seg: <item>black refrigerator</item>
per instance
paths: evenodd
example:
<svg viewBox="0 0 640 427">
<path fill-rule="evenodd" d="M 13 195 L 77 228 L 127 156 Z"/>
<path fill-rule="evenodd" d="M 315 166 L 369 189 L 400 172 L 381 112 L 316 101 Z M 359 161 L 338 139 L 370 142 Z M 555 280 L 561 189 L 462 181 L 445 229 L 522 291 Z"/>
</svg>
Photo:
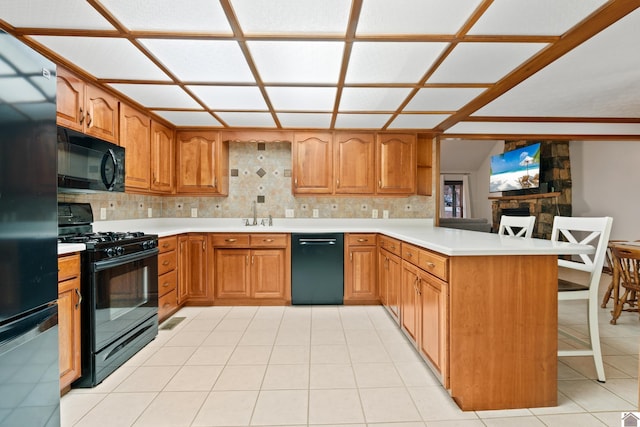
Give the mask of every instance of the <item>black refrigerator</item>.
<svg viewBox="0 0 640 427">
<path fill-rule="evenodd" d="M 0 30 L 0 427 L 60 426 L 57 296 L 57 214 L 56 73 L 54 64 L 21 42 Z"/>
</svg>

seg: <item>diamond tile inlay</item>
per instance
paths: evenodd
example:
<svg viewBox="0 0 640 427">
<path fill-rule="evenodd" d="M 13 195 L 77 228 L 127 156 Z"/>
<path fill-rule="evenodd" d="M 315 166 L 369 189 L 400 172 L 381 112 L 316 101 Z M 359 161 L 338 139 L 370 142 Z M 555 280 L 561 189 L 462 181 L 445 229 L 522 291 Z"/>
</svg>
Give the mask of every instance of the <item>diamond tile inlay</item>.
<svg viewBox="0 0 640 427">
<path fill-rule="evenodd" d="M 262 168 L 261 168 L 256 171 L 256 173 L 261 179 L 266 173 L 266 171 Z"/>
</svg>

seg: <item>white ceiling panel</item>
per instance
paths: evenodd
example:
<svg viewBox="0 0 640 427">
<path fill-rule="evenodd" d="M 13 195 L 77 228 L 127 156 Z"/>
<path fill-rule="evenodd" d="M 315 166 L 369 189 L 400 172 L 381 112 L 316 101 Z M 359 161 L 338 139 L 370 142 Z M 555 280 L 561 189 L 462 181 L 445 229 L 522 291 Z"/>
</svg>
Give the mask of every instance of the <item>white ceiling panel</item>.
<svg viewBox="0 0 640 427">
<path fill-rule="evenodd" d="M 151 52 L 157 58 L 179 78 L 184 81 L 191 82 L 256 82 L 237 42 L 233 41 L 174 39 L 143 39 L 142 42 Z"/>
<path fill-rule="evenodd" d="M 210 114 L 205 112 L 168 111 L 152 111 L 157 115 L 167 120 L 176 126 L 188 127 L 193 126 L 211 126 L 218 127 L 222 125 Z"/>
<path fill-rule="evenodd" d="M 0 18 L 15 27 L 42 27 L 62 29 L 114 30 L 113 26 L 101 15 L 84 0 L 2 0 L 1 5 Z"/>
<path fill-rule="evenodd" d="M 51 36 L 33 36 L 34 40 L 52 50 L 57 52 L 66 59 L 98 78 L 125 79 L 146 79 L 162 81 L 169 80 L 168 76 L 126 39 L 91 37 Z"/>
<path fill-rule="evenodd" d="M 494 101 L 477 111 L 477 115 L 524 116 L 617 117 L 638 117 L 640 110 L 640 57 L 637 44 L 640 39 L 640 8 L 614 25 L 610 27 L 556 61 Z"/>
<path fill-rule="evenodd" d="M 239 127 L 274 127 L 275 124 L 270 113 L 240 112 L 221 112 L 216 114 L 230 126 Z"/>
<path fill-rule="evenodd" d="M 489 8 L 467 33 L 471 35 L 561 35 L 583 19 L 599 7 L 606 3 L 606 0 L 494 0 Z"/>
<path fill-rule="evenodd" d="M 496 82 L 547 45 L 543 43 L 460 43 L 455 47 L 450 55 L 446 58 L 442 64 L 426 82 L 430 83 L 492 83 Z"/>
<path fill-rule="evenodd" d="M 109 86 L 135 101 L 148 108 L 179 108 L 198 109 L 202 107 L 180 87 L 175 85 L 132 84 L 110 84 Z"/>
<path fill-rule="evenodd" d="M 364 0 L 356 34 L 361 35 L 386 34 L 456 34 L 482 1 L 476 0 Z"/>
<path fill-rule="evenodd" d="M 264 83 L 322 83 L 337 84 L 339 76 L 344 46 L 343 42 L 269 41 L 249 41 L 248 46 L 261 78 Z"/>
<path fill-rule="evenodd" d="M 538 123 L 526 122 L 466 122 L 462 121 L 448 129 L 445 134 L 493 134 L 542 135 L 546 134 L 571 135 L 636 135 L 640 136 L 640 123 L 633 124 L 617 123 L 569 123 L 563 122 L 559 123 L 553 122 Z"/>
<path fill-rule="evenodd" d="M 331 124 L 332 114 L 316 113 L 278 113 L 278 118 L 282 126 L 290 128 L 317 128 L 324 129 L 329 128 L 330 124 Z"/>
<path fill-rule="evenodd" d="M 337 88 L 333 87 L 301 87 L 267 86 L 266 89 L 270 100 L 275 110 L 292 110 L 315 111 L 332 111 L 334 106 Z"/>
<path fill-rule="evenodd" d="M 257 86 L 214 86 L 192 85 L 187 87 L 190 90 L 197 96 L 212 110 L 266 110 L 268 109 L 261 92 Z"/>
<path fill-rule="evenodd" d="M 421 79 L 448 44 L 444 43 L 412 42 L 354 42 L 345 81 L 347 83 L 416 83 Z"/>
<path fill-rule="evenodd" d="M 456 110 L 463 106 L 483 92 L 485 88 L 421 88 L 418 92 L 411 100 L 404 109 L 404 111 L 451 111 Z"/>
<path fill-rule="evenodd" d="M 102 4 L 109 9 L 118 20 L 130 30 L 161 31 L 175 32 L 177 31 L 194 33 L 199 32 L 222 34 L 232 34 L 228 21 L 218 0 L 164 0 L 142 1 L 120 0 L 101 0 Z"/>
<path fill-rule="evenodd" d="M 388 121 L 391 116 L 390 114 L 348 114 L 342 113 L 337 115 L 335 126 L 337 128 L 347 128 L 370 129 L 380 129 Z"/>
<path fill-rule="evenodd" d="M 231 0 L 232 5 L 244 34 L 299 34 L 303 33 L 318 34 L 333 34 L 344 35 L 347 27 L 351 3 L 351 0 L 274 0 L 266 1 L 244 0 Z"/>
<path fill-rule="evenodd" d="M 388 127 L 391 129 L 429 129 L 434 127 L 440 123 L 445 119 L 449 117 L 449 115 L 437 114 L 399 114 Z"/>
<path fill-rule="evenodd" d="M 343 90 L 340 102 L 339 111 L 343 112 L 350 111 L 395 111 L 406 98 L 411 90 L 410 88 L 362 88 L 346 87 Z"/>
</svg>

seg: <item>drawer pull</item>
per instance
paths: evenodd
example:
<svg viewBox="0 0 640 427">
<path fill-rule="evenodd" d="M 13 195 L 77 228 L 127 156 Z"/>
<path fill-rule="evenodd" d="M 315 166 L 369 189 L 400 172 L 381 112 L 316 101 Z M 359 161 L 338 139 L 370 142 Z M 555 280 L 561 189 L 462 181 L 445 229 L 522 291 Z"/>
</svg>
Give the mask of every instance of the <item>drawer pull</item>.
<svg viewBox="0 0 640 427">
<path fill-rule="evenodd" d="M 171 284 L 168 282 L 164 282 L 162 286 L 165 287 L 167 287 Z"/>
<path fill-rule="evenodd" d="M 166 260 L 164 261 L 163 261 L 162 265 L 165 266 L 169 265 L 171 263 L 167 260 Z"/>
<path fill-rule="evenodd" d="M 270 239 L 263 239 L 263 242 L 268 243 L 274 242 L 274 239 L 268 238 Z"/>
<path fill-rule="evenodd" d="M 356 241 L 363 243 L 361 242 L 366 242 L 369 240 L 365 238 L 360 238 Z"/>
<path fill-rule="evenodd" d="M 234 238 L 227 238 L 229 239 L 225 239 L 225 242 L 230 243 L 236 242 L 238 240 Z"/>
<path fill-rule="evenodd" d="M 427 267 L 431 268 L 435 268 L 435 264 L 431 262 L 428 262 L 426 263 Z"/>
<path fill-rule="evenodd" d="M 413 254 L 409 252 L 408 254 L 407 252 L 407 257 L 410 258 L 414 255 Z"/>
<path fill-rule="evenodd" d="M 163 308 L 169 307 L 171 304 L 168 302 L 167 302 L 163 304 Z"/>
<path fill-rule="evenodd" d="M 164 248 L 166 248 L 170 246 L 171 245 L 167 242 L 166 242 L 161 246 Z"/>
</svg>

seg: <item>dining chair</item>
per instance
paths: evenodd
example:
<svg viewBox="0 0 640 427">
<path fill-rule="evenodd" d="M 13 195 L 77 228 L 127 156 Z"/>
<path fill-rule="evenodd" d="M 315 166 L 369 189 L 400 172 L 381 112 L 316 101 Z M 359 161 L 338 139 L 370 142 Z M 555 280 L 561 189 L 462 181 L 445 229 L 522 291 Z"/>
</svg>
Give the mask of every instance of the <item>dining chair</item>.
<svg viewBox="0 0 640 427">
<path fill-rule="evenodd" d="M 606 382 L 600 342 L 598 319 L 598 289 L 613 220 L 611 217 L 570 217 L 556 216 L 553 223 L 551 241 L 562 241 L 594 246 L 594 253 L 589 255 L 584 254 L 568 259 L 558 258 L 558 264 L 560 268 L 585 272 L 587 277 L 584 282 L 577 282 L 566 280 L 562 278 L 558 279 L 558 301 L 577 300 L 587 300 L 587 317 L 589 336 L 589 343 L 582 339 L 565 331 L 559 331 L 562 335 L 581 343 L 587 349 L 558 350 L 558 356 L 593 356 L 598 379 L 599 382 Z"/>
<path fill-rule="evenodd" d="M 520 237 L 531 238 L 536 218 L 535 216 L 512 216 L 502 215 L 501 218 L 498 233 L 500 235 L 506 235 Z M 514 231 L 514 228 L 519 229 L 519 231 Z"/>
<path fill-rule="evenodd" d="M 622 311 L 639 311 L 637 305 L 636 296 L 640 291 L 640 269 L 640 247 L 622 244 L 612 245 L 611 249 L 614 266 L 614 276 L 613 280 L 623 288 L 624 292 L 618 301 L 614 301 L 614 309 L 612 313 L 612 319 L 610 323 L 615 324 Z M 631 304 L 630 308 L 624 310 L 624 304 Z"/>
</svg>

